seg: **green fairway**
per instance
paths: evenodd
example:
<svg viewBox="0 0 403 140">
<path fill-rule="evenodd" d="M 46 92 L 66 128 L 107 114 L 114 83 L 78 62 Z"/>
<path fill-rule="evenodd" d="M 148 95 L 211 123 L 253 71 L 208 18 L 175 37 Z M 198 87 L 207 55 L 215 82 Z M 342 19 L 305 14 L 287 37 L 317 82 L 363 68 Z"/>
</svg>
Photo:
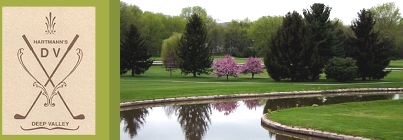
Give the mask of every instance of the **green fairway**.
<svg viewBox="0 0 403 140">
<path fill-rule="evenodd" d="M 391 68 L 403 68 L 403 60 L 395 60 L 390 62 L 388 67 Z"/>
<path fill-rule="evenodd" d="M 190 75 L 185 76 L 180 74 L 180 70 L 174 71 L 172 79 L 170 79 L 168 70 L 167 72 L 163 66 L 151 66 L 150 68 L 145 74 L 132 76 L 128 74 L 121 76 L 121 82 L 120 84 L 121 88 L 120 96 L 121 102 L 142 100 L 149 99 L 155 99 L 177 97 L 202 96 L 207 95 L 245 94 L 248 93 L 264 93 L 282 91 L 327 90 L 325 89 L 359 88 L 364 88 L 368 87 L 372 88 L 377 87 L 402 87 L 403 81 L 402 79 L 403 75 L 403 71 L 392 71 L 385 79 L 379 80 L 369 80 L 365 81 L 357 80 L 345 83 L 341 83 L 326 79 L 322 76 L 320 80 L 315 82 L 296 82 L 284 81 L 276 82 L 270 78 L 266 72 L 258 75 L 257 74 L 253 80 L 250 74 L 246 75 L 239 75 L 239 78 L 230 77 L 228 82 L 224 76 L 218 79 L 213 75 L 202 75 L 198 77 L 193 77 Z"/>
<path fill-rule="evenodd" d="M 272 120 L 284 124 L 292 126 L 297 126 L 305 128 L 311 128 L 330 132 L 339 133 L 355 136 L 361 136 L 369 138 L 374 138 L 378 139 L 391 140 L 403 139 L 403 99 L 398 100 L 392 100 L 376 101 L 362 102 L 346 103 L 316 107 L 301 107 L 282 110 L 267 115 Z"/>
<path fill-rule="evenodd" d="M 248 59 L 246 58 L 242 58 L 234 57 L 235 61 L 238 63 L 243 63 Z M 153 60 L 156 61 L 162 61 L 162 58 L 158 56 L 154 56 L 150 58 Z M 213 56 L 214 60 L 218 59 L 219 58 L 225 58 L 225 56 L 223 55 L 217 55 Z M 263 63 L 263 58 L 259 58 L 262 60 L 262 65 Z"/>
</svg>

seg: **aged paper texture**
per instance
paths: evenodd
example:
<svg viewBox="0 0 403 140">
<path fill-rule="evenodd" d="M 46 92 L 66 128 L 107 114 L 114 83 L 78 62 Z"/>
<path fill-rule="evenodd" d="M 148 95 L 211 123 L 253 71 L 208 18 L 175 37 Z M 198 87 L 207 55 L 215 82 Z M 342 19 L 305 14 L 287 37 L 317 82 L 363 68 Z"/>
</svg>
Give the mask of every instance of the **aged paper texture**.
<svg viewBox="0 0 403 140">
<path fill-rule="evenodd" d="M 95 135 L 95 7 L 2 7 L 2 79 L 2 135 Z"/>
</svg>

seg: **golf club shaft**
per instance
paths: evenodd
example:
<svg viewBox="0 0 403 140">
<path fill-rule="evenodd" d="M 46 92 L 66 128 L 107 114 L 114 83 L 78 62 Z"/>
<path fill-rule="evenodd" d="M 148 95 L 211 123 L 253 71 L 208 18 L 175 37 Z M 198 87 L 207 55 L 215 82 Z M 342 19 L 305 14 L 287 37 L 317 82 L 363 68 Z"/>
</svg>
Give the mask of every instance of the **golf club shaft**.
<svg viewBox="0 0 403 140">
<path fill-rule="evenodd" d="M 33 103 L 27 112 L 25 116 L 23 116 L 23 119 L 25 119 L 28 115 L 32 109 L 33 107 L 36 103 L 42 93 L 42 90 L 38 95 Z M 21 114 L 20 116 L 22 116 Z M 22 119 L 21 117 L 20 119 Z M 16 113 L 16 115 L 17 115 L 17 114 Z"/>
<path fill-rule="evenodd" d="M 77 116 L 74 116 L 73 114 L 69 108 L 65 101 L 61 95 L 59 91 L 57 91 L 57 92 L 61 99 L 64 104 L 72 117 L 74 118 L 72 119 L 77 119 Z"/>
<path fill-rule="evenodd" d="M 60 65 L 62 61 L 63 61 L 67 54 L 71 49 L 75 43 L 79 36 L 78 33 L 74 38 L 72 42 L 70 44 L 66 51 L 57 65 L 56 68 L 55 68 L 50 76 L 48 76 L 48 79 L 46 83 L 45 84 L 46 86 L 48 82 L 52 80 L 51 79 Z"/>
<path fill-rule="evenodd" d="M 45 69 L 43 65 L 39 59 L 37 55 L 33 49 L 33 48 L 29 42 L 26 36 L 24 35 L 22 36 L 27 45 L 34 55 L 37 61 L 38 62 L 48 78 L 49 76 L 49 75 Z M 51 83 L 53 87 L 55 86 L 52 80 L 50 78 L 50 80 Z M 49 81 L 48 79 L 48 82 L 47 82 L 46 82 L 44 86 L 48 85 L 47 84 Z"/>
</svg>

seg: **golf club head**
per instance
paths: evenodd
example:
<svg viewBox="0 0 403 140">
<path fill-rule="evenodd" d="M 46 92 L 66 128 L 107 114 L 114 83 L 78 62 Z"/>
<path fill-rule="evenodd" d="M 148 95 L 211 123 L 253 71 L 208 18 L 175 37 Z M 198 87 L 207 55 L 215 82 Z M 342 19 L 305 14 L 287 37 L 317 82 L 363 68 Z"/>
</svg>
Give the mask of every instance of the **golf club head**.
<svg viewBox="0 0 403 140">
<path fill-rule="evenodd" d="M 85 119 L 85 116 L 83 114 L 79 114 L 81 115 L 75 116 L 74 115 L 73 119 Z"/>
<path fill-rule="evenodd" d="M 26 117 L 27 116 L 23 116 L 19 114 L 15 114 L 14 119 L 25 119 Z"/>
</svg>

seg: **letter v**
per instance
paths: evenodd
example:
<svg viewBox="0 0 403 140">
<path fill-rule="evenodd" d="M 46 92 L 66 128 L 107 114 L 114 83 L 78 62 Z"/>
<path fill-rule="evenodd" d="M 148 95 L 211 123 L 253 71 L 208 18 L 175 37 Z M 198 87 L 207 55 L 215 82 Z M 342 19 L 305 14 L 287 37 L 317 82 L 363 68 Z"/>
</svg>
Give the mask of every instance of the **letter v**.
<svg viewBox="0 0 403 140">
<path fill-rule="evenodd" d="M 60 48 L 58 48 L 57 53 L 54 47 L 53 50 L 56 58 L 57 56 L 58 58 L 59 51 L 60 53 Z"/>
</svg>

